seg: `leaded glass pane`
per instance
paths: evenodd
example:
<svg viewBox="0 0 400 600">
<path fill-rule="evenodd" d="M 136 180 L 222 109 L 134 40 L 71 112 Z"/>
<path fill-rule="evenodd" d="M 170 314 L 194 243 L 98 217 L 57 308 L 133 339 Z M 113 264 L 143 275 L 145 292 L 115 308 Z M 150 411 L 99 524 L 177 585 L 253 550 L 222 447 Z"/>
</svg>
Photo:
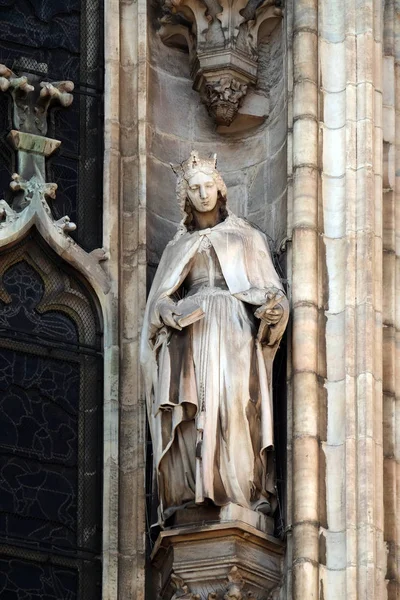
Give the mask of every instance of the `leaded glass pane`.
<svg viewBox="0 0 400 600">
<path fill-rule="evenodd" d="M 60 600 L 60 598 L 65 598 L 69 600 L 78 600 L 78 573 L 72 569 L 61 566 L 56 566 L 45 564 L 36 564 L 26 560 L 16 559 L 9 561 L 0 559 L 0 597 L 5 600 Z"/>
<path fill-rule="evenodd" d="M 72 600 L 101 600 L 101 557 L 102 393 L 101 376 L 102 366 L 100 325 L 91 295 L 81 281 L 32 233 L 23 243 L 0 254 L 0 598 L 6 600 Z"/>
</svg>

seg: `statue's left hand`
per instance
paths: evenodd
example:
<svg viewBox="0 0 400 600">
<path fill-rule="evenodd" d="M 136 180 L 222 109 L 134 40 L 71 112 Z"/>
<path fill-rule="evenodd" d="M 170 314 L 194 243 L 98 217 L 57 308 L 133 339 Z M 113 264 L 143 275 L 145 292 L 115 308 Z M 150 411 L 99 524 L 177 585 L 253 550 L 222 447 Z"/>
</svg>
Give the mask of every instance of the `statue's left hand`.
<svg viewBox="0 0 400 600">
<path fill-rule="evenodd" d="M 278 323 L 281 319 L 284 312 L 283 308 L 280 304 L 276 305 L 272 308 L 267 304 L 258 308 L 255 312 L 255 316 L 265 322 L 269 325 L 274 325 Z"/>
<path fill-rule="evenodd" d="M 175 319 L 173 315 L 180 315 L 181 311 L 177 307 L 175 303 L 169 298 L 163 298 L 158 304 L 158 310 L 161 318 L 164 324 L 169 327 L 180 330 L 182 329 Z"/>
<path fill-rule="evenodd" d="M 274 288 L 267 295 L 266 299 L 267 301 L 254 312 L 255 316 L 265 322 L 265 324 L 274 325 L 278 323 L 283 316 L 284 310 L 280 303 L 280 301 L 284 295 L 282 291 Z"/>
</svg>

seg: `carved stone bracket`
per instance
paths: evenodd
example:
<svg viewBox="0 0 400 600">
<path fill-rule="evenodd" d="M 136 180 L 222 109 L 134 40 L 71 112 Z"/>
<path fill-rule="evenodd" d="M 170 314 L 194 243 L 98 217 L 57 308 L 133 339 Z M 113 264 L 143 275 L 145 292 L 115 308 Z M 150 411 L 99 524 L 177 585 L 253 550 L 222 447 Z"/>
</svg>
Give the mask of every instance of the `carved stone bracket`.
<svg viewBox="0 0 400 600">
<path fill-rule="evenodd" d="M 188 50 L 194 89 L 198 91 L 210 114 L 218 125 L 229 126 L 235 118 L 248 91 L 255 88 L 257 82 L 258 52 L 259 44 L 266 39 L 283 15 L 280 0 L 265 0 L 260 3 L 249 0 L 162 0 L 164 15 L 161 21 L 160 35 L 165 45 Z"/>
<path fill-rule="evenodd" d="M 255 600 L 257 599 L 252 592 L 246 589 L 245 582 L 236 566 L 231 569 L 228 575 L 228 581 L 225 589 L 219 592 L 212 592 L 208 594 L 207 600 Z"/>
<path fill-rule="evenodd" d="M 151 556 L 154 570 L 154 581 L 158 581 L 159 600 L 275 600 L 280 589 L 282 570 L 283 544 L 270 535 L 262 533 L 249 525 L 233 521 L 229 523 L 202 526 L 195 528 L 182 528 L 162 531 Z"/>
</svg>

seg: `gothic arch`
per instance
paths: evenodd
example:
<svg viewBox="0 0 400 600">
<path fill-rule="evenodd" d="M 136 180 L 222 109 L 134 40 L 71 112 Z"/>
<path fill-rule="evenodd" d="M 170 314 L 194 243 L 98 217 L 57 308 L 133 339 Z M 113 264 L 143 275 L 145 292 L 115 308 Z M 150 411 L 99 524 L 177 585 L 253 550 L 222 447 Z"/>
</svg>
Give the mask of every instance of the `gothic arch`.
<svg viewBox="0 0 400 600">
<path fill-rule="evenodd" d="M 102 320 L 94 293 L 82 278 L 53 252 L 33 229 L 24 239 L 0 251 L 0 418 L 3 422 L 0 426 L 0 480 L 2 503 L 0 523 L 0 561 L 7 561 L 0 584 L 0 591 L 14 594 L 19 599 L 28 574 L 30 590 L 50 598 L 96 600 L 101 598 L 102 513 L 101 509 L 102 471 L 103 366 L 102 349 Z"/>
</svg>

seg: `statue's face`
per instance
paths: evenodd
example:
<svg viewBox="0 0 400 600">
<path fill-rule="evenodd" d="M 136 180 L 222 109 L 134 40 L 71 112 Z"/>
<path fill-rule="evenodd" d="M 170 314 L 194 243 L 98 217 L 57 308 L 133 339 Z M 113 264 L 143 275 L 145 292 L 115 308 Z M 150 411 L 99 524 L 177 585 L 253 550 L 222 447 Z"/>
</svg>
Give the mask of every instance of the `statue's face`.
<svg viewBox="0 0 400 600">
<path fill-rule="evenodd" d="M 216 205 L 218 197 L 218 189 L 216 183 L 211 175 L 208 175 L 198 170 L 188 181 L 188 196 L 196 211 L 205 213 L 213 210 Z"/>
</svg>

